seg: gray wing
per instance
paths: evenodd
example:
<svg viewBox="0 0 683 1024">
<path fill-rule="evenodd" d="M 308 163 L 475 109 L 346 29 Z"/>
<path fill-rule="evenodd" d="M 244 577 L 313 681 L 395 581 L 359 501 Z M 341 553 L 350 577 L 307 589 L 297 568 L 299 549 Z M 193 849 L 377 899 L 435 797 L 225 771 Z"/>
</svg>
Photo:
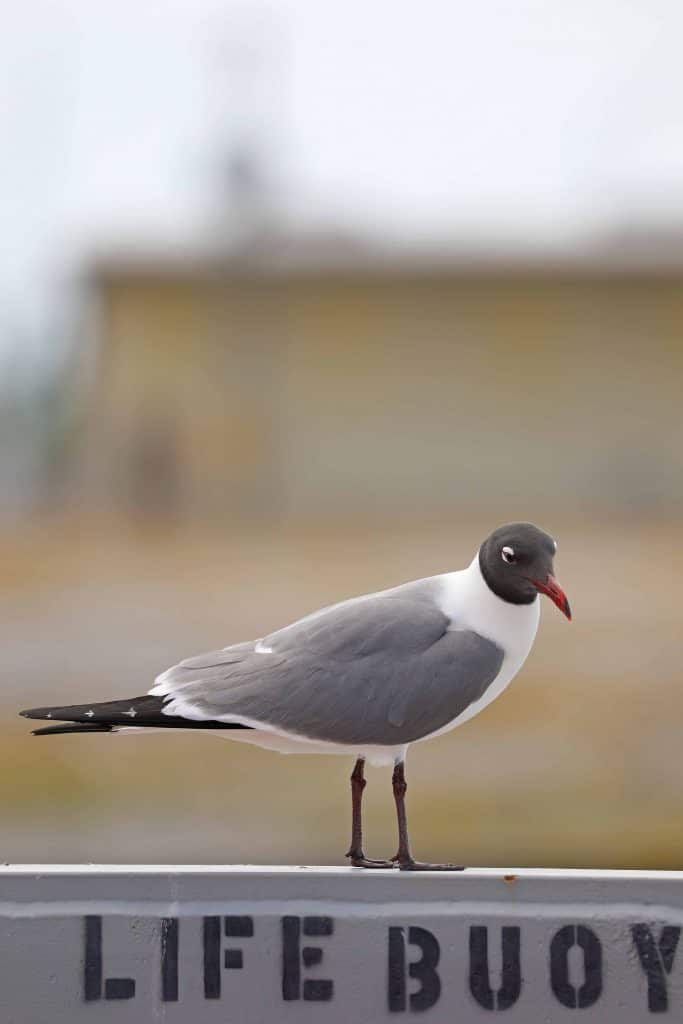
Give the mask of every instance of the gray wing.
<svg viewBox="0 0 683 1024">
<path fill-rule="evenodd" d="M 425 582 L 339 604 L 308 617 L 259 641 L 260 654 L 252 641 L 182 662 L 160 677 L 152 693 L 169 695 L 169 710 L 199 719 L 229 720 L 233 716 L 314 740 L 345 744 L 400 745 L 425 737 L 448 724 L 479 699 L 497 676 L 504 654 L 496 644 L 469 630 L 449 630 L 450 621 L 434 603 Z"/>
</svg>

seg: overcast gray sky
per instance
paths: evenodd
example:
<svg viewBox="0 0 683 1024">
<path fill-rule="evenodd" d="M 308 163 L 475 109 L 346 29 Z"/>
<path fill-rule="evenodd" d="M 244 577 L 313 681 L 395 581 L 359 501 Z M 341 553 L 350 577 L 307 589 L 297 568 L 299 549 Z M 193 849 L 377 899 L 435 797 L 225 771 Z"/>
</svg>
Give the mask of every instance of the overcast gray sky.
<svg viewBox="0 0 683 1024">
<path fill-rule="evenodd" d="M 267 5 L 174 0 L 152 5 L 130 0 L 24 0 L 5 9 L 0 44 L 0 136 L 2 143 L 0 206 L 0 326 L 42 324 L 59 276 L 92 249 L 128 239 L 178 239 L 205 231 L 218 196 L 215 157 L 240 122 L 259 125 L 277 171 L 281 201 L 290 218 L 307 224 L 340 222 L 347 228 L 425 239 L 498 239 L 561 244 L 629 217 L 680 221 L 683 208 L 683 86 L 680 53 L 683 7 L 678 0 L 540 0 L 398 3 L 394 0 L 272 0 Z M 236 56 L 242 39 L 257 52 L 251 63 Z"/>
</svg>

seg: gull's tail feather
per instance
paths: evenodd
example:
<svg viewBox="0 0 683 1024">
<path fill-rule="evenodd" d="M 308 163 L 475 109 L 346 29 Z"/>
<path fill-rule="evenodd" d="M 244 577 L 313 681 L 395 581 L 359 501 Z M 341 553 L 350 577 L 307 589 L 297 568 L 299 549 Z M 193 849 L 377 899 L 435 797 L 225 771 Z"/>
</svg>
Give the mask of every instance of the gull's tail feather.
<svg viewBox="0 0 683 1024">
<path fill-rule="evenodd" d="M 235 729 L 248 727 L 237 724 L 208 720 L 198 721 L 164 713 L 163 708 L 168 698 L 149 695 L 145 695 L 123 700 L 59 707 L 47 707 L 22 710 L 19 715 L 31 719 L 54 720 L 65 724 L 45 727 L 34 731 L 34 735 L 41 735 L 74 732 L 111 732 L 123 728 Z"/>
<path fill-rule="evenodd" d="M 65 733 L 97 733 L 114 732 L 114 727 L 106 724 L 82 723 L 71 723 L 65 722 L 58 724 L 48 726 L 38 729 L 32 731 L 32 735 L 67 734 Z"/>
</svg>

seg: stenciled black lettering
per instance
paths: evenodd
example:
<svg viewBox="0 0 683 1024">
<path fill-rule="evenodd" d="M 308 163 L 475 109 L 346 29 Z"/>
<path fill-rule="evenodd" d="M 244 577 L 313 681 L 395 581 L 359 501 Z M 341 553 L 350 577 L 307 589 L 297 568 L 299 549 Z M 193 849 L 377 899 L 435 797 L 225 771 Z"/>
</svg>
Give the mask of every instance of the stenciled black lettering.
<svg viewBox="0 0 683 1024">
<path fill-rule="evenodd" d="M 282 992 L 283 1000 L 288 1001 L 298 1000 L 300 995 L 301 960 L 300 955 L 300 919 L 295 916 L 284 916 L 282 920 Z"/>
<path fill-rule="evenodd" d="M 84 945 L 85 949 L 84 966 L 84 1001 L 94 1001 L 102 999 L 103 983 L 102 936 L 102 917 L 98 915 L 87 915 L 84 920 Z M 135 996 L 136 987 L 134 979 L 128 978 L 105 978 L 104 983 L 104 1000 L 114 1000 L 129 999 Z"/>
<path fill-rule="evenodd" d="M 330 1001 L 333 997 L 333 981 L 329 979 L 305 979 L 303 985 L 303 1001 Z M 303 920 L 303 934 L 307 937 L 326 937 L 332 935 L 334 928 L 333 919 L 328 916 L 306 916 Z M 305 966 L 310 966 L 320 964 L 323 958 L 323 950 L 319 947 L 311 947 L 307 946 L 302 949 L 302 959 Z"/>
<path fill-rule="evenodd" d="M 107 978 L 105 981 L 105 999 L 110 1000 L 124 1000 L 134 998 L 135 994 L 135 981 L 130 978 Z"/>
<path fill-rule="evenodd" d="M 225 937 L 233 937 L 248 938 L 253 937 L 254 931 L 253 918 L 249 916 L 226 916 L 224 924 Z M 242 969 L 244 963 L 243 950 L 236 948 L 227 948 L 224 953 L 224 965 L 226 969 Z"/>
<path fill-rule="evenodd" d="M 390 927 L 388 934 L 388 1007 L 390 1012 L 404 1012 L 406 1008 L 406 974 L 404 930 L 400 927 Z"/>
<path fill-rule="evenodd" d="M 204 916 L 203 921 L 202 936 L 203 940 L 203 959 L 204 993 L 205 999 L 219 999 L 221 994 L 220 957 L 221 919 L 217 916 Z"/>
<path fill-rule="evenodd" d="M 178 1001 L 178 955 L 179 923 L 177 918 L 162 918 L 161 923 L 161 998 L 163 1002 Z"/>
<path fill-rule="evenodd" d="M 91 915 L 84 918 L 84 944 L 85 948 L 84 971 L 84 1001 L 91 1001 L 100 1000 L 102 993 L 102 916 Z"/>
<path fill-rule="evenodd" d="M 650 927 L 644 923 L 638 923 L 631 926 L 632 939 L 637 952 L 641 966 L 646 974 L 648 987 L 648 1008 L 650 1012 L 665 1012 L 669 1009 L 668 989 L 666 977 L 671 973 L 680 936 L 681 928 L 677 926 L 663 926 L 657 941 Z"/>
<path fill-rule="evenodd" d="M 439 943 L 433 934 L 427 930 L 417 926 L 409 928 L 408 935 L 409 944 L 417 946 L 423 952 L 420 960 L 409 965 L 409 976 L 419 981 L 421 986 L 418 991 L 410 995 L 409 999 L 410 1009 L 419 1011 L 431 1008 L 439 999 L 441 991 L 441 981 L 436 969 L 439 963 L 440 955 Z"/>
<path fill-rule="evenodd" d="M 203 918 L 202 934 L 203 938 L 203 956 L 204 994 L 206 999 L 219 999 L 221 995 L 221 927 L 223 926 L 225 937 L 253 938 L 254 930 L 253 918 L 249 916 L 235 916 L 229 915 L 222 919 L 218 916 L 207 916 Z M 242 949 L 232 948 L 225 948 L 222 965 L 227 969 L 242 969 L 244 960 Z"/>
<path fill-rule="evenodd" d="M 600 997 L 602 990 L 602 949 L 599 938 L 592 929 L 582 925 L 565 925 L 553 937 L 550 948 L 550 971 L 552 991 L 560 1003 L 568 1008 L 583 1009 L 592 1006 Z M 576 945 L 583 951 L 584 971 L 585 982 L 577 988 L 571 981 L 569 975 L 569 950 Z"/>
<path fill-rule="evenodd" d="M 477 1003 L 488 1011 L 509 1009 L 519 998 L 522 984 L 520 948 L 521 943 L 520 928 L 516 926 L 502 926 L 501 933 L 502 965 L 501 984 L 497 992 L 491 987 L 488 951 L 488 928 L 484 926 L 472 926 L 470 930 L 469 943 L 470 964 L 469 981 L 470 990 Z"/>
<path fill-rule="evenodd" d="M 435 1005 L 441 995 L 441 982 L 437 969 L 440 958 L 440 948 L 437 939 L 429 930 L 416 926 L 411 926 L 408 930 L 407 940 L 409 945 L 417 946 L 421 953 L 420 959 L 409 964 L 407 971 L 409 977 L 417 980 L 421 986 L 406 999 L 406 969 L 405 930 L 400 927 L 390 927 L 388 937 L 388 1004 L 390 1012 L 404 1012 L 409 1004 L 411 1011 L 424 1011 Z"/>
<path fill-rule="evenodd" d="M 243 955 L 242 950 L 229 948 L 224 951 L 224 967 L 227 969 L 243 969 Z"/>
<path fill-rule="evenodd" d="M 251 916 L 226 916 L 224 924 L 224 928 L 226 937 L 240 937 L 244 938 L 253 937 L 254 932 L 253 919 Z"/>
<path fill-rule="evenodd" d="M 301 966 L 309 967 L 320 964 L 323 958 L 323 950 L 317 946 L 306 946 L 301 950 L 301 933 L 308 937 L 328 936 L 333 934 L 334 926 L 332 918 L 325 916 L 307 916 L 302 919 L 294 916 L 284 916 L 281 921 L 282 933 L 282 993 L 284 1001 L 292 1001 L 302 999 L 306 1001 L 330 1001 L 333 997 L 334 983 L 329 979 L 304 979 L 303 984 L 301 978 Z"/>
</svg>

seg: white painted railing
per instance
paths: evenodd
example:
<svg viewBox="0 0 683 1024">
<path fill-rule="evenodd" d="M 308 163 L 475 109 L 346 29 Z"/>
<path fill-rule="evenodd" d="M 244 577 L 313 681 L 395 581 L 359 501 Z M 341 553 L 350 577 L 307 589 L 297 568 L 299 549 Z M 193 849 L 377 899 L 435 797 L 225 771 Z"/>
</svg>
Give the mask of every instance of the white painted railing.
<svg viewBox="0 0 683 1024">
<path fill-rule="evenodd" d="M 683 1019 L 683 950 L 678 949 L 683 917 L 683 873 L 472 869 L 460 874 L 418 874 L 326 868 L 103 866 L 22 866 L 0 866 L 0 1024 L 75 1024 L 99 1021 L 258 1024 L 325 1021 L 331 1024 L 369 1024 L 415 1016 L 436 1024 L 470 1024 L 502 1012 L 511 1024 L 579 1021 L 628 1024 L 645 1021 L 655 1014 Z"/>
</svg>

